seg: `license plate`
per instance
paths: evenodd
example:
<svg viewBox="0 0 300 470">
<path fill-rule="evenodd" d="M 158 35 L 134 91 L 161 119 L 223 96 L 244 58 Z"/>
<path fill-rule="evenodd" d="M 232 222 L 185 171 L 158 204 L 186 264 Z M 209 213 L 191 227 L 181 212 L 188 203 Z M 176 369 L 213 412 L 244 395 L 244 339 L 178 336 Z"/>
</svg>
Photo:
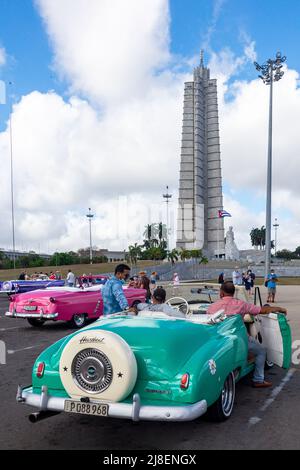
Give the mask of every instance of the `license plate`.
<svg viewBox="0 0 300 470">
<path fill-rule="evenodd" d="M 24 310 L 29 311 L 35 311 L 37 310 L 37 306 L 24 306 Z"/>
<path fill-rule="evenodd" d="M 65 412 L 81 414 L 99 416 L 105 417 L 108 416 L 109 405 L 105 404 L 85 403 L 76 401 L 66 400 L 64 406 L 64 410 Z"/>
</svg>

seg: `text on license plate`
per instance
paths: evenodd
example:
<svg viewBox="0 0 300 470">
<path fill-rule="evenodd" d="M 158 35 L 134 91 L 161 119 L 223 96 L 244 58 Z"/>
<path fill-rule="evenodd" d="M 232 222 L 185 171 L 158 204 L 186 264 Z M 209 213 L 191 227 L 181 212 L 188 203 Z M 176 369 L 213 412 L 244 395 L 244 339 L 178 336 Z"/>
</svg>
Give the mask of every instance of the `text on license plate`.
<svg viewBox="0 0 300 470">
<path fill-rule="evenodd" d="M 64 405 L 64 411 L 66 412 L 73 413 L 86 414 L 88 415 L 103 416 L 103 417 L 108 416 L 109 405 L 105 404 L 83 403 L 82 402 L 67 400 Z"/>
<path fill-rule="evenodd" d="M 37 306 L 24 306 L 24 310 L 31 311 L 35 311 L 37 310 Z"/>
</svg>

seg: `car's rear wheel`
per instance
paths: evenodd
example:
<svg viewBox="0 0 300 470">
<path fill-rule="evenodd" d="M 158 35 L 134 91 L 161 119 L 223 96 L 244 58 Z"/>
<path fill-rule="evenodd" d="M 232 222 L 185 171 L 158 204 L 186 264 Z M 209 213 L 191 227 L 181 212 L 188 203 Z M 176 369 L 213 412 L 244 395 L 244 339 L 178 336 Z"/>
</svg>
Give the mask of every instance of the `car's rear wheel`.
<svg viewBox="0 0 300 470">
<path fill-rule="evenodd" d="M 265 363 L 265 370 L 268 370 L 274 367 L 274 363 L 270 361 L 266 360 Z"/>
<path fill-rule="evenodd" d="M 30 325 L 34 327 L 42 327 L 45 322 L 46 321 L 42 319 L 28 318 L 27 320 Z"/>
<path fill-rule="evenodd" d="M 74 316 L 73 314 L 72 320 L 68 322 L 71 327 L 73 328 L 77 328 L 77 329 L 81 328 L 86 325 L 87 319 L 87 318 L 86 314 L 75 314 Z"/>
<path fill-rule="evenodd" d="M 235 381 L 234 374 L 232 371 L 227 377 L 224 384 L 221 394 L 217 401 L 209 408 L 208 413 L 210 419 L 216 422 L 221 422 L 227 420 L 231 416 L 233 409 L 235 397 Z"/>
</svg>

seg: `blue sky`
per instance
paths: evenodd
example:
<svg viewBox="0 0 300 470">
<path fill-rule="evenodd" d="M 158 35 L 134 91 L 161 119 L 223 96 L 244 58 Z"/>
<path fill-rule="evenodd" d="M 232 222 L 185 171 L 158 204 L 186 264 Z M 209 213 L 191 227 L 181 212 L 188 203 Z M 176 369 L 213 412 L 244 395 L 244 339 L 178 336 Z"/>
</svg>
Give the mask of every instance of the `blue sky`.
<svg viewBox="0 0 300 470">
<path fill-rule="evenodd" d="M 292 68 L 299 69 L 299 55 L 297 49 L 300 37 L 299 21 L 300 7 L 300 2 L 296 0 L 224 0 L 219 2 L 208 0 L 171 0 L 170 4 L 172 21 L 171 25 L 172 51 L 184 55 L 196 54 L 199 48 L 205 39 L 205 34 L 212 21 L 212 13 L 215 5 L 220 4 L 220 9 L 210 43 L 212 49 L 216 51 L 225 46 L 229 46 L 238 53 L 241 49 L 240 34 L 247 33 L 255 40 L 260 62 L 274 54 L 274 50 L 278 48 L 288 56 L 289 64 Z"/>
<path fill-rule="evenodd" d="M 174 139 L 169 151 L 171 162 L 175 151 L 178 158 L 177 143 L 182 110 L 182 99 L 183 81 L 192 70 L 191 59 L 199 56 L 200 48 L 205 48 L 205 64 L 209 63 L 213 56 L 221 58 L 225 50 L 225 64 L 233 69 L 219 84 L 225 87 L 224 100 L 232 100 L 232 106 L 223 106 L 225 135 L 221 145 L 224 173 L 225 209 L 235 214 L 235 219 L 225 221 L 227 225 L 231 222 L 240 233 L 240 240 L 245 239 L 252 225 L 262 225 L 265 204 L 263 192 L 266 150 L 266 133 L 260 128 L 267 125 L 267 107 L 260 103 L 268 96 L 262 83 L 254 83 L 258 74 L 249 59 L 245 60 L 245 47 L 252 44 L 259 63 L 264 61 L 279 49 L 287 56 L 288 68 L 296 73 L 300 70 L 300 59 L 298 51 L 300 40 L 300 0 L 169 0 L 169 51 L 173 63 L 164 65 L 165 69 L 174 72 L 172 84 L 164 83 L 162 78 L 151 78 L 153 88 L 160 97 L 153 101 L 141 102 L 135 115 L 145 106 L 148 120 L 148 107 L 153 110 L 161 98 L 169 91 L 170 95 L 165 105 L 178 115 L 173 124 L 177 131 L 172 133 L 171 123 L 168 129 L 168 138 Z M 97 48 L 104 54 L 104 67 L 109 68 L 113 62 L 109 56 L 111 39 L 109 28 L 107 45 L 100 31 L 95 30 L 94 35 L 99 41 L 94 53 L 95 61 L 91 55 L 85 62 L 85 51 L 81 50 L 80 37 L 84 39 L 85 31 L 72 35 L 80 23 L 76 23 L 76 15 L 85 15 L 92 25 L 92 7 L 81 11 L 80 0 L 62 0 L 61 5 L 55 0 L 39 0 L 44 6 L 38 8 L 34 0 L 0 0 L 0 46 L 6 51 L 6 64 L 0 68 L 0 79 L 12 83 L 9 92 L 16 104 L 36 90 L 41 93 L 40 100 L 49 101 L 48 90 L 55 90 L 55 96 L 65 101 L 55 103 L 63 113 L 77 107 L 69 101 L 72 94 L 77 100 L 86 99 L 91 106 L 88 110 L 90 119 L 106 91 L 110 110 L 104 123 L 111 122 L 108 118 L 114 115 L 115 100 L 109 94 L 112 90 L 105 81 L 94 89 L 92 80 L 85 88 L 82 83 L 87 82 L 88 74 L 84 75 L 84 67 L 97 80 Z M 289 178 L 296 172 L 289 166 L 299 153 L 297 142 L 284 157 L 279 152 L 293 141 L 291 126 L 286 126 L 286 140 L 276 142 L 275 135 L 274 179 L 276 191 L 273 215 L 286 222 L 285 240 L 290 239 L 292 218 L 299 223 L 297 187 L 290 192 Z M 244 140 L 238 140 L 234 134 L 234 125 L 245 118 L 245 124 L 255 133 L 260 133 L 260 147 L 255 147 L 255 152 L 261 152 L 257 173 L 253 172 L 251 151 L 244 162 L 244 148 L 249 148 L 257 139 L 252 137 L 247 143 L 247 129 L 240 132 Z M 295 88 L 290 95 L 286 89 L 279 101 L 281 107 L 293 106 L 293 110 L 285 110 L 284 115 L 293 115 L 296 122 L 298 110 L 297 77 L 290 82 Z M 159 155 L 164 155 L 168 140 L 161 136 L 161 142 L 157 137 L 157 129 L 152 139 L 146 127 L 140 137 L 128 135 L 128 144 L 157 139 L 156 150 Z M 236 165 L 240 144 L 241 162 L 245 167 L 249 166 L 249 179 L 242 177 L 242 184 L 230 176 L 230 165 Z M 137 15 L 137 21 L 147 21 L 146 14 L 133 11 L 128 7 L 124 17 L 124 26 L 127 33 L 135 25 L 130 16 Z M 256 109 L 249 110 L 249 98 L 254 85 L 260 95 L 256 107 L 257 113 L 263 116 L 255 131 Z M 0 142 L 7 125 L 9 106 L 0 106 Z M 162 183 L 162 190 L 167 182 L 175 193 L 177 187 L 177 175 Z M 31 96 L 20 109 L 27 113 L 34 108 Z M 82 70 L 71 67 L 77 58 L 77 49 L 83 60 Z M 165 18 L 166 14 L 162 7 L 165 0 L 155 0 L 160 17 Z M 76 206 L 75 199 L 65 210 L 85 212 L 85 208 Z M 116 62 L 121 61 L 117 44 L 113 44 L 111 50 Z M 134 63 L 129 50 L 128 63 L 133 72 L 140 66 L 139 62 Z M 247 223 L 240 219 L 250 204 L 252 213 Z M 133 95 L 130 103 L 119 105 L 126 115 L 131 104 L 137 97 Z M 27 207 L 26 218 L 33 217 L 37 209 Z M 29 249 L 37 246 L 37 240 L 29 237 Z M 285 183 L 281 188 L 278 183 L 286 168 Z M 60 22 L 60 14 L 69 29 L 64 38 L 64 24 Z M 64 246 L 58 234 L 53 246 Z M 107 153 L 115 152 L 114 143 L 109 143 Z M 31 126 L 26 122 L 26 132 L 33 135 Z M 125 137 L 128 130 L 128 119 L 123 127 Z M 166 46 L 159 44 L 155 52 L 159 57 L 159 49 Z M 240 60 L 242 65 L 234 67 L 234 60 Z M 0 237 L 0 246 L 8 243 L 5 239 Z M 119 70 L 113 63 L 112 76 Z M 50 103 L 43 102 L 46 114 Z M 154 33 L 151 41 L 155 44 L 158 40 Z M 62 156 L 50 154 L 54 161 Z M 100 13 L 102 1 L 89 3 L 98 4 Z M 280 168 L 280 159 L 288 163 Z M 90 205 L 98 198 L 90 196 Z M 152 4 L 148 12 L 156 12 Z M 279 115 L 274 108 L 275 122 Z M 128 92 L 128 87 L 124 87 L 124 97 Z M 19 238 L 26 239 L 26 235 L 20 233 Z M 280 93 L 276 87 L 275 100 Z M 15 160 L 24 158 L 21 153 Z M 112 0 L 109 8 L 114 9 Z"/>
<path fill-rule="evenodd" d="M 51 89 L 55 89 L 63 94 L 65 86 L 57 78 L 51 67 L 52 59 L 52 53 L 46 33 L 40 16 L 32 0 L 0 0 L 0 45 L 5 47 L 7 55 L 7 63 L 5 68 L 0 73 L 0 78 L 7 83 L 12 82 L 12 88 L 7 87 L 7 93 L 14 96 L 14 101 L 18 101 L 22 96 L 34 90 L 45 92 Z M 8 106 L 4 107 L 0 107 L 0 130 L 4 128 L 8 113 Z"/>
<path fill-rule="evenodd" d="M 198 54 L 205 41 L 208 28 L 213 22 L 212 17 L 215 5 L 219 5 L 219 10 L 210 40 L 209 49 L 218 51 L 225 46 L 229 47 L 237 54 L 241 53 L 243 46 L 242 35 L 246 34 L 256 42 L 258 61 L 262 62 L 280 49 L 288 58 L 289 67 L 300 70 L 300 58 L 297 46 L 300 42 L 300 30 L 299 26 L 300 4 L 299 0 L 222 0 L 218 1 L 210 0 L 170 0 L 171 26 L 171 52 L 182 56 L 189 57 Z M 7 63 L 5 69 L 0 72 L 2 80 L 13 82 L 13 91 L 17 98 L 36 89 L 45 92 L 53 88 L 61 94 L 66 92 L 66 84 L 60 81 L 52 68 L 53 52 L 41 18 L 33 0 L 0 0 L 0 45 L 4 45 L 7 53 Z M 241 78 L 252 79 L 256 72 L 250 64 L 242 71 Z M 0 108 L 0 129 L 3 129 L 7 115 L 7 110 Z M 209 50 L 205 52 L 207 60 L 210 54 Z"/>
</svg>

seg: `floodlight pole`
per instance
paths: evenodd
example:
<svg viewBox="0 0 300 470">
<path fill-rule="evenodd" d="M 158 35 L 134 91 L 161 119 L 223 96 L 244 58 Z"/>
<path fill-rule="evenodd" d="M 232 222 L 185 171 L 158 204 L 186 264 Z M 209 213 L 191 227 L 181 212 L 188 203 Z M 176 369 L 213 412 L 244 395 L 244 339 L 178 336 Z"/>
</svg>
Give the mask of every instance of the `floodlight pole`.
<svg viewBox="0 0 300 470">
<path fill-rule="evenodd" d="M 173 195 L 169 194 L 169 188 L 170 187 L 166 186 L 166 194 L 163 194 L 163 198 L 166 199 L 167 207 L 167 250 L 169 250 L 169 199 L 171 199 Z"/>
<path fill-rule="evenodd" d="M 92 243 L 92 236 L 91 223 L 94 216 L 91 212 L 91 208 L 89 208 L 89 213 L 85 216 L 88 218 L 89 222 L 89 226 L 90 244 L 90 264 L 93 264 L 93 260 Z"/>
<path fill-rule="evenodd" d="M 269 117 L 268 140 L 268 152 L 267 175 L 267 186 L 266 209 L 266 228 L 265 251 L 265 277 L 267 277 L 270 271 L 271 253 L 271 213 L 272 191 L 272 133 L 273 93 L 273 76 L 272 63 L 269 67 L 270 77 L 270 85 L 269 108 Z"/>
<path fill-rule="evenodd" d="M 273 82 L 281 79 L 284 74 L 281 70 L 282 64 L 286 60 L 286 56 L 281 56 L 281 52 L 276 52 L 276 59 L 268 59 L 263 65 L 259 65 L 256 61 L 254 64 L 257 70 L 261 72 L 260 77 L 266 85 L 270 85 L 269 108 L 268 146 L 267 173 L 267 183 L 266 206 L 266 228 L 265 251 L 265 277 L 267 277 L 270 271 L 271 257 L 271 228 L 272 224 L 271 219 L 271 208 L 272 186 L 272 128 L 273 106 Z"/>
<path fill-rule="evenodd" d="M 12 102 L 10 98 L 10 107 L 9 124 L 10 146 L 10 169 L 11 203 L 11 209 L 12 231 L 13 253 L 13 265 L 14 269 L 16 268 L 15 243 L 15 227 L 14 204 L 14 182 L 13 159 L 13 145 L 12 122 L 12 111 L 13 113 Z M 9 85 L 12 85 L 12 82 L 9 82 Z"/>
</svg>

